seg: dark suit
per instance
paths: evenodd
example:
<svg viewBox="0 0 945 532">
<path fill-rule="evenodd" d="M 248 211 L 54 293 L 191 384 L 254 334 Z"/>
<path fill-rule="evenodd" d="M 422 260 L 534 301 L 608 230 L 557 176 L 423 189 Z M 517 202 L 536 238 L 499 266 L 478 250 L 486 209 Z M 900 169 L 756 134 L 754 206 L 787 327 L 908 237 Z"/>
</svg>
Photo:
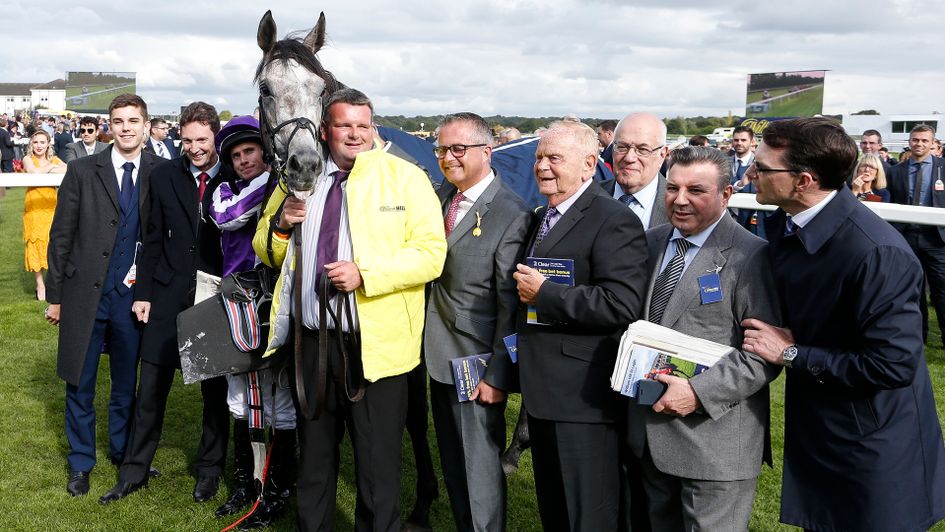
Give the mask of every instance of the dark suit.
<svg viewBox="0 0 945 532">
<path fill-rule="evenodd" d="M 662 173 L 657 176 L 657 193 L 653 204 L 649 222 L 647 229 L 661 225 L 668 222 L 669 220 L 666 210 L 665 202 L 666 190 L 666 179 Z M 607 194 L 613 197 L 616 185 L 616 179 L 610 179 L 600 183 L 600 185 Z"/>
<path fill-rule="evenodd" d="M 68 145 L 74 142 L 74 138 L 72 137 L 71 133 L 65 132 L 57 133 L 54 137 L 54 151 L 56 155 L 64 154 Z"/>
<path fill-rule="evenodd" d="M 925 530 L 945 516 L 945 450 L 923 349 L 919 304 L 922 273 L 920 265 L 902 237 L 843 188 L 816 217 L 793 235 L 785 236 L 785 213 L 779 209 L 769 218 L 768 233 L 774 273 L 784 310 L 785 325 L 793 332 L 799 353 L 786 373 L 784 458 L 781 522 L 815 530 Z"/>
<path fill-rule="evenodd" d="M 904 236 L 922 265 L 931 300 L 936 310 L 939 328 L 945 342 L 945 227 L 896 223 L 894 225 Z M 892 202 L 908 205 L 912 205 L 912 196 L 910 192 L 910 180 L 914 179 L 911 162 L 894 166 L 887 170 L 888 191 Z M 930 155 L 932 161 L 931 178 L 923 192 L 924 196 L 929 197 L 921 203 L 926 206 L 945 208 L 945 191 L 935 191 L 934 182 L 939 178 L 945 179 L 945 160 Z M 927 338 L 928 322 L 928 311 L 925 302 L 925 292 L 923 289 L 921 307 L 923 314 L 923 338 Z"/>
<path fill-rule="evenodd" d="M 518 390 L 517 373 L 502 339 L 513 333 L 518 297 L 512 274 L 521 258 L 533 215 L 526 205 L 497 175 L 447 237 L 448 255 L 441 276 L 430 285 L 424 336 L 425 361 L 431 380 L 431 403 L 442 467 L 457 531 L 505 530 L 506 482 L 500 459 L 505 446 L 505 404 L 482 405 L 477 402 L 458 402 L 450 364 L 450 359 L 481 353 L 493 354 L 484 381 L 504 391 Z M 438 193 L 445 215 L 456 192 L 455 186 L 445 180 Z"/>
<path fill-rule="evenodd" d="M 95 465 L 95 385 L 102 344 L 107 338 L 111 376 L 111 398 L 109 404 L 109 457 L 120 462 L 124 453 L 133 403 L 141 329 L 130 311 L 135 291 L 122 283 L 133 262 L 142 227 L 148 221 L 149 205 L 148 188 L 150 174 L 158 159 L 142 153 L 135 189 L 128 204 L 123 203 L 110 149 L 69 166 L 60 187 L 55 216 L 51 227 L 48 253 L 47 302 L 61 305 L 57 373 L 67 383 L 66 404 L 66 433 L 70 445 L 69 466 L 73 471 L 89 471 Z"/>
<path fill-rule="evenodd" d="M 6 128 L 0 128 L 0 172 L 5 173 L 13 172 L 12 162 L 15 157 L 14 144 L 12 137 Z"/>
<path fill-rule="evenodd" d="M 173 159 L 179 156 L 178 151 L 174 145 L 173 141 L 166 137 L 162 142 L 169 156 L 165 159 Z M 152 137 L 148 137 L 143 149 L 145 151 L 157 155 L 157 154 Z"/>
<path fill-rule="evenodd" d="M 222 269 L 222 256 L 219 231 L 209 217 L 213 191 L 226 176 L 230 168 L 222 164 L 218 174 L 208 182 L 202 203 L 198 202 L 197 186 L 187 157 L 161 162 L 154 170 L 150 184 L 151 207 L 138 274 L 135 299 L 151 302 L 150 317 L 143 333 L 141 352 L 142 363 L 135 415 L 128 448 L 120 473 L 120 481 L 143 482 L 157 448 L 167 400 L 175 370 L 181 366 L 178 351 L 176 317 L 179 313 L 194 304 L 197 270 L 218 276 Z M 199 476 L 220 476 L 223 471 L 229 428 L 229 417 L 226 399 L 226 380 L 219 377 L 200 382 L 203 399 L 203 433 L 197 453 L 196 468 Z"/>
<path fill-rule="evenodd" d="M 769 364 L 756 355 L 741 350 L 743 331 L 740 322 L 747 318 L 757 318 L 769 323 L 780 324 L 780 314 L 766 243 L 742 228 L 727 213 L 721 219 L 685 270 L 674 290 L 659 324 L 687 334 L 733 347 L 733 351 L 706 371 L 689 380 L 701 403 L 701 409 L 683 418 L 653 412 L 650 406 L 628 405 L 627 442 L 635 456 L 643 460 L 651 521 L 657 530 L 677 529 L 722 530 L 729 528 L 746 529 L 750 518 L 756 481 L 764 458 L 770 463 L 769 408 L 768 383 L 780 374 L 780 366 Z M 647 231 L 650 280 L 644 309 L 649 309 L 653 291 L 674 227 L 668 224 Z M 723 300 L 707 304 L 701 303 L 699 277 L 718 270 Z M 702 494 L 698 497 L 686 497 L 693 492 Z"/>
<path fill-rule="evenodd" d="M 645 237 L 638 217 L 606 193 L 598 184 L 592 182 L 555 224 L 530 256 L 574 260 L 575 287 L 544 281 L 537 295 L 536 309 L 541 320 L 551 321 L 552 325 L 527 325 L 525 305 L 521 305 L 517 322 L 519 367 L 523 400 L 526 407 L 532 445 L 536 489 L 543 527 L 547 530 L 615 530 L 617 525 L 618 475 L 618 447 L 616 421 L 623 415 L 622 402 L 609 385 L 620 337 L 628 325 L 640 317 L 647 279 Z M 540 222 L 535 225 L 530 241 L 534 241 Z"/>
<path fill-rule="evenodd" d="M 88 156 L 86 148 L 83 142 L 81 141 L 74 142 L 67 144 L 62 154 L 59 154 L 60 159 L 67 163 L 74 160 Z M 96 141 L 93 155 L 100 153 L 110 145 L 108 144 Z"/>
</svg>

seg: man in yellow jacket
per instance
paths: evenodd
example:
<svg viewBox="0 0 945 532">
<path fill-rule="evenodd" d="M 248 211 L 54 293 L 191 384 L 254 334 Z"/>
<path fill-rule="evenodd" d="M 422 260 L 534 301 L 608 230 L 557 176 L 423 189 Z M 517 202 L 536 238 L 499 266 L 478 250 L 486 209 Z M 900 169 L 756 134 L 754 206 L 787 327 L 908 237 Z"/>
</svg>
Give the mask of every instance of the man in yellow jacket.
<svg viewBox="0 0 945 532">
<path fill-rule="evenodd" d="M 343 89 L 330 95 L 320 133 L 330 152 L 310 197 L 303 201 L 278 187 L 268 202 L 253 244 L 262 261 L 283 271 L 274 291 L 268 356 L 290 341 L 294 324 L 300 323 L 301 379 L 291 379 L 303 411 L 299 415 L 300 459 L 298 487 L 298 522 L 300 530 L 334 530 L 335 502 L 338 468 L 338 444 L 347 425 L 354 452 L 357 488 L 356 529 L 386 530 L 399 528 L 401 444 L 407 409 L 407 373 L 419 364 L 424 315 L 424 284 L 440 276 L 447 250 L 439 202 L 428 178 L 420 169 L 374 145 L 373 106 L 365 95 L 353 89 Z M 320 319 L 323 277 L 327 278 L 326 319 Z M 328 339 L 319 350 L 318 328 L 323 328 Z M 295 286 L 301 280 L 300 305 L 293 302 Z M 339 304 L 346 297 L 352 311 L 350 319 Z M 296 253 L 296 241 L 301 242 L 301 254 Z"/>
</svg>

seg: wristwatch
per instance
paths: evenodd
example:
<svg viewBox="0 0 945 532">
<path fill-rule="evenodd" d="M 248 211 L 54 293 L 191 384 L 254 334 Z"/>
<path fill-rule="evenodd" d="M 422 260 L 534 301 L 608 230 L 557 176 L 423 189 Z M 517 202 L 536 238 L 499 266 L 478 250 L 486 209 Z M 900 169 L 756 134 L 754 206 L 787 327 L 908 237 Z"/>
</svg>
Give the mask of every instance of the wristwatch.
<svg viewBox="0 0 945 532">
<path fill-rule="evenodd" d="M 794 360 L 798 354 L 798 350 L 796 345 L 791 345 L 784 349 L 782 353 L 782 359 L 783 365 L 789 368 L 791 367 Z"/>
</svg>

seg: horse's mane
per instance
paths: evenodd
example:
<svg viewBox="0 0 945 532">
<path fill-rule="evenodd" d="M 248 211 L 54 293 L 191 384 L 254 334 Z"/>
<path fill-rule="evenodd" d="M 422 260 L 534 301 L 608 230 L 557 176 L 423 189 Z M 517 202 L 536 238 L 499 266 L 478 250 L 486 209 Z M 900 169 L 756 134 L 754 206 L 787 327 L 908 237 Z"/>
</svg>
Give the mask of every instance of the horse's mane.
<svg viewBox="0 0 945 532">
<path fill-rule="evenodd" d="M 289 37 L 275 43 L 271 51 L 263 57 L 256 70 L 254 81 L 258 83 L 264 66 L 271 62 L 280 61 L 284 64 L 293 59 L 307 69 L 322 78 L 325 83 L 324 94 L 331 94 L 338 90 L 346 87 L 343 83 L 339 82 L 332 73 L 323 67 L 313 52 L 297 38 Z"/>
</svg>

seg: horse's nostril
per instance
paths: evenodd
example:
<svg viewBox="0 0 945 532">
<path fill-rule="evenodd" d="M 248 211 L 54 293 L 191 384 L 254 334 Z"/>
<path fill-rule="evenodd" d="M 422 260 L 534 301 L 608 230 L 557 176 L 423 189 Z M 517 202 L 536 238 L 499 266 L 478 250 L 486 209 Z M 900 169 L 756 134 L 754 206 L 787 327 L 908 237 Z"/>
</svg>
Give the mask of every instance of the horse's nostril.
<svg viewBox="0 0 945 532">
<path fill-rule="evenodd" d="M 298 157 L 294 154 L 289 156 L 288 163 L 288 169 L 294 172 L 298 172 L 301 171 L 302 167 Z"/>
</svg>

